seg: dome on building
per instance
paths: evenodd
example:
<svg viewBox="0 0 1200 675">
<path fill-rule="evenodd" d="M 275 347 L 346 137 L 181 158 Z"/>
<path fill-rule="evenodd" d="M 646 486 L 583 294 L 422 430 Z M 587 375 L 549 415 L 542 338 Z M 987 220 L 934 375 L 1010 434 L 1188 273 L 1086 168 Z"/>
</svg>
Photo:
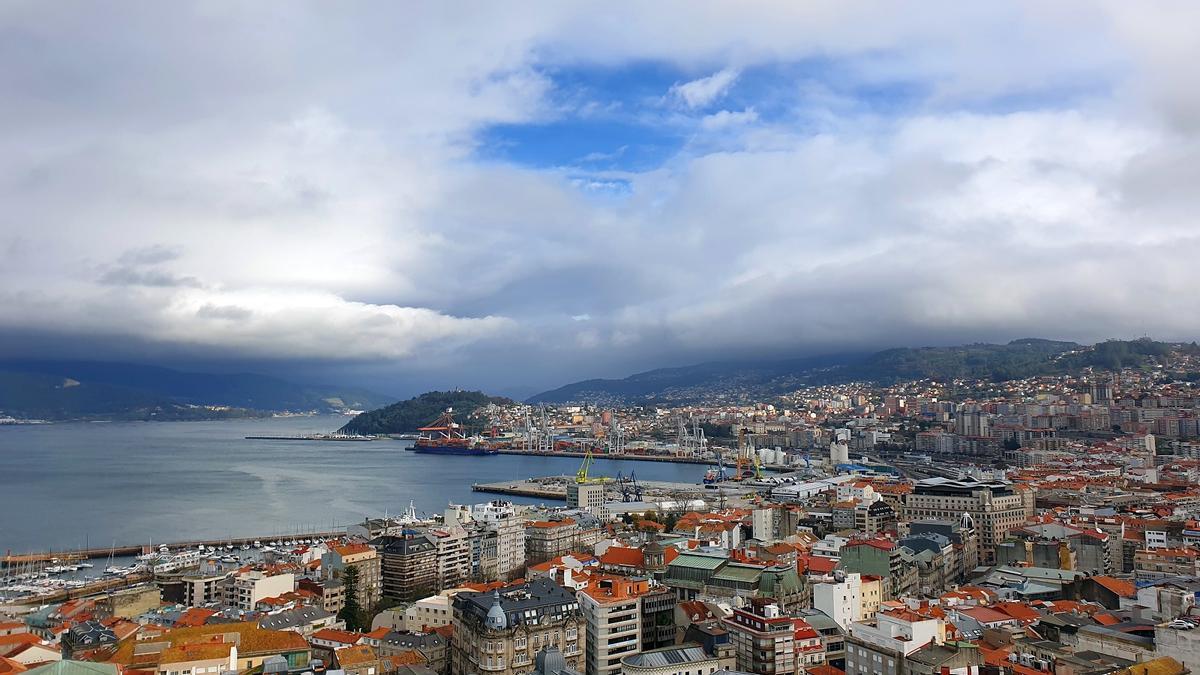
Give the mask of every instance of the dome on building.
<svg viewBox="0 0 1200 675">
<path fill-rule="evenodd" d="M 969 513 L 965 512 L 960 516 L 960 526 L 965 529 L 975 529 L 975 524 L 973 518 Z"/>
<path fill-rule="evenodd" d="M 505 612 L 501 605 L 500 596 L 498 590 L 493 592 L 494 601 L 491 607 L 488 611 L 485 622 L 488 629 L 503 630 L 507 628 L 508 624 Z"/>
<path fill-rule="evenodd" d="M 536 672 L 544 675 L 548 675 L 566 670 L 567 666 L 565 659 L 561 651 L 556 647 L 551 646 L 543 649 L 538 652 L 535 660 Z"/>
</svg>

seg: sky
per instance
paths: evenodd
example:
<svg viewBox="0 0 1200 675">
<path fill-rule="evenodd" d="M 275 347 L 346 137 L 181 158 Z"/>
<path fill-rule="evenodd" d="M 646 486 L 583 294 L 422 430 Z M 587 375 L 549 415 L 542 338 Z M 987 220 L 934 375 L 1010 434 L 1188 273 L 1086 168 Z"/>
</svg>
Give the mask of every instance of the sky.
<svg viewBox="0 0 1200 675">
<path fill-rule="evenodd" d="M 302 380 L 365 385 L 396 395 L 460 386 L 522 396 L 586 377 L 612 377 L 660 366 L 1036 336 L 1089 342 L 1118 337 L 1197 338 L 1200 89 L 1195 86 L 1200 5 L 1193 2 L 752 2 L 41 2 L 15 0 L 0 4 L 0 355 L 125 360 L 203 369 L 269 372 Z"/>
</svg>

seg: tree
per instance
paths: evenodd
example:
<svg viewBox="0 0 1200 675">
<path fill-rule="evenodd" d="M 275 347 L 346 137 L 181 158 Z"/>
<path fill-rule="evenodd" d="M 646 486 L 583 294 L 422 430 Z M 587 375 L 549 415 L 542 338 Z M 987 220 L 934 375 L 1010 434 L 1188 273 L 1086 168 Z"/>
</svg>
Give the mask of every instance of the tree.
<svg viewBox="0 0 1200 675">
<path fill-rule="evenodd" d="M 349 566 L 344 569 L 342 578 L 345 600 L 344 606 L 338 613 L 338 619 L 344 621 L 347 630 L 356 631 L 363 629 L 364 613 L 358 601 L 358 590 L 359 574 L 357 568 Z"/>
</svg>

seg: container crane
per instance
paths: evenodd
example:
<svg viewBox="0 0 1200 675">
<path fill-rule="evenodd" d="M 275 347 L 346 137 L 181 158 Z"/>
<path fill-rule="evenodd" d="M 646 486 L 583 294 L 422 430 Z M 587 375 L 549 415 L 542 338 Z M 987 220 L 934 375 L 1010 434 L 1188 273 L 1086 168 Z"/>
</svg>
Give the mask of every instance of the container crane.
<svg viewBox="0 0 1200 675">
<path fill-rule="evenodd" d="M 593 455 L 589 448 L 585 453 L 583 461 L 576 475 L 576 483 L 580 484 L 603 483 L 609 479 L 603 477 L 589 477 L 589 469 L 593 461 Z"/>
</svg>

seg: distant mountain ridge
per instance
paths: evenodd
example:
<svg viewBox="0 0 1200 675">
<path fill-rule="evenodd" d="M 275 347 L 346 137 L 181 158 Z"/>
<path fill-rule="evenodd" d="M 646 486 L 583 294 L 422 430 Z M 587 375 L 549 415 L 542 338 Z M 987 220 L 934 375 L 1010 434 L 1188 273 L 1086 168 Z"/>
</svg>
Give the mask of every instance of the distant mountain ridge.
<svg viewBox="0 0 1200 675">
<path fill-rule="evenodd" d="M 21 417 L 53 420 L 74 419 L 206 419 L 252 415 L 258 413 L 315 411 L 325 413 L 376 408 L 392 401 L 392 397 L 362 389 L 297 384 L 273 377 L 249 373 L 229 374 L 191 373 L 161 367 L 127 363 L 79 361 L 0 361 L 0 413 Z M 231 410 L 213 410 L 225 406 Z"/>
<path fill-rule="evenodd" d="M 989 379 L 999 381 L 1071 372 L 1087 367 L 1110 369 L 1141 365 L 1150 360 L 1164 357 L 1174 348 L 1197 349 L 1194 345 L 1174 345 L 1146 339 L 1109 341 L 1090 345 L 1028 337 L 1005 344 L 981 343 L 947 347 L 895 348 L 868 354 L 850 354 L 760 362 L 714 362 L 682 367 L 651 370 L 621 379 L 592 379 L 570 384 L 530 397 L 529 403 L 595 402 L 605 404 L 685 403 L 704 399 L 749 400 L 779 395 L 807 385 L 834 384 L 858 381 L 886 384 L 909 380 Z"/>
</svg>

